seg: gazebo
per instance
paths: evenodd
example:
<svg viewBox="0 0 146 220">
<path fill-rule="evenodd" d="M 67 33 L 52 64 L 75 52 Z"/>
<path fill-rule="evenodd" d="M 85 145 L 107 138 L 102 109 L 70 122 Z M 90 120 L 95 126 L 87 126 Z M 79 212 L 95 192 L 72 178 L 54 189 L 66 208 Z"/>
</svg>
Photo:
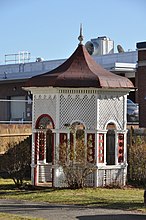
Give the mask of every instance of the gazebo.
<svg viewBox="0 0 146 220">
<path fill-rule="evenodd" d="M 126 137 L 127 131 L 126 127 L 127 123 L 127 96 L 133 86 L 130 80 L 125 77 L 116 75 L 100 67 L 89 54 L 82 43 L 83 39 L 82 34 L 80 30 L 79 43 L 75 51 L 63 64 L 49 72 L 33 77 L 27 81 L 25 89 L 33 94 L 32 131 L 32 152 L 31 173 L 32 183 L 35 185 L 51 183 L 55 187 L 60 187 L 64 186 L 64 176 L 62 167 L 58 165 L 59 155 L 58 157 L 59 146 L 64 142 L 66 149 L 71 145 L 67 144 L 75 141 L 72 137 L 70 128 L 74 127 L 76 132 L 81 128 L 84 135 L 84 143 L 86 154 L 86 158 L 90 163 L 95 162 L 96 170 L 88 176 L 86 182 L 88 186 L 98 187 L 112 184 L 125 185 L 127 172 L 127 148 Z"/>
</svg>

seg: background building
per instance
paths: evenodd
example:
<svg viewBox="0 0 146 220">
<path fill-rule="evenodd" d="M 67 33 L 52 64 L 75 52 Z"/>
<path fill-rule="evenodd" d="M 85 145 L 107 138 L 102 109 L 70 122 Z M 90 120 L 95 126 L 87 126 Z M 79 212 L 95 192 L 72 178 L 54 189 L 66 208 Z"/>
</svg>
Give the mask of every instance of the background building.
<svg viewBox="0 0 146 220">
<path fill-rule="evenodd" d="M 36 58 L 35 62 L 29 62 L 29 58 L 30 54 L 28 52 L 26 53 L 12 54 L 5 57 L 6 65 L 0 65 L 0 106 L 1 104 L 0 113 L 0 122 L 3 123 L 13 122 L 24 123 L 31 123 L 32 116 L 31 115 L 31 95 L 22 89 L 26 81 L 33 76 L 44 73 L 53 69 L 63 63 L 66 59 L 44 61 L 41 57 Z M 118 53 L 114 53 L 114 42 L 108 38 L 104 36 L 105 37 L 99 37 L 87 42 L 85 46 L 88 51 L 92 56 L 96 62 L 106 69 L 118 75 L 125 76 L 129 78 L 135 86 L 135 76 L 136 68 L 138 57 L 137 51 L 132 51 L 124 52 L 123 48 L 119 46 Z M 135 94 L 135 90 L 130 92 L 129 97 L 134 101 L 138 101 Z"/>
<path fill-rule="evenodd" d="M 137 43 L 138 55 L 138 64 L 136 74 L 136 85 L 138 89 L 138 95 L 139 109 L 139 126 L 142 127 L 146 127 L 146 42 L 139 42 L 141 43 Z"/>
</svg>

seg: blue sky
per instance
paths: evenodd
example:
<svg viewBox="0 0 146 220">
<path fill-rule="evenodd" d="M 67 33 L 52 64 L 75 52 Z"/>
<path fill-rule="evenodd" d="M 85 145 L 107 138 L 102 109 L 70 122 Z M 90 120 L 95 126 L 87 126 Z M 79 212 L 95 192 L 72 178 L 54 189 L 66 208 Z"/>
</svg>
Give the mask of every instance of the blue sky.
<svg viewBox="0 0 146 220">
<path fill-rule="evenodd" d="M 125 51 L 129 49 L 136 50 L 136 42 L 146 41 L 146 0 L 67 0 L 0 0 L 0 25 L 1 29 L 0 34 L 0 64 L 4 64 L 5 54 L 17 53 L 20 51 L 30 51 L 33 62 L 36 57 L 42 57 L 46 60 L 66 58 L 70 56 L 76 48 L 78 44 L 79 27 L 81 22 L 83 26 L 84 43 L 93 38 L 101 36 L 106 36 L 113 40 L 114 40 L 115 49 L 115 53 L 117 44 L 121 44 Z"/>
</svg>

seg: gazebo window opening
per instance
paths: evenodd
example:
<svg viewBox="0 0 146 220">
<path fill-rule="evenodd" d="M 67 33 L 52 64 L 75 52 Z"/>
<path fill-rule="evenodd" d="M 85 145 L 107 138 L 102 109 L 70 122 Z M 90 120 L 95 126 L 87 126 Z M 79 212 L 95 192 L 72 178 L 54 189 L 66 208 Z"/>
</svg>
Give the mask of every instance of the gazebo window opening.
<svg viewBox="0 0 146 220">
<path fill-rule="evenodd" d="M 74 162 L 78 163 L 83 161 L 85 158 L 85 128 L 83 124 L 84 123 L 81 123 L 77 121 L 73 123 L 72 122 L 70 133 L 70 150 L 71 154 L 70 155 L 70 159 Z"/>
<path fill-rule="evenodd" d="M 116 144 L 115 137 L 116 139 L 115 132 L 116 128 L 114 124 L 112 123 L 113 124 L 109 124 L 107 127 L 107 131 L 108 129 L 106 136 L 106 164 L 109 165 L 115 165 L 115 152 Z"/>
<path fill-rule="evenodd" d="M 81 123 L 77 121 L 71 124 L 72 125 L 67 125 L 67 126 L 69 130 L 70 136 L 69 140 L 67 140 L 67 133 L 61 133 L 60 136 L 60 147 L 59 158 L 64 162 L 68 160 L 76 163 L 80 162 L 84 160 L 85 160 L 86 156 L 85 137 L 85 126 Z"/>
<path fill-rule="evenodd" d="M 60 160 L 62 164 L 66 163 L 66 162 L 68 158 L 68 146 L 67 133 L 60 133 L 60 138 L 59 153 L 59 162 Z"/>
<path fill-rule="evenodd" d="M 76 162 L 83 162 L 85 159 L 86 150 L 85 143 L 85 134 L 84 127 L 81 123 L 78 127 L 77 125 L 77 128 L 75 136 L 75 158 Z"/>
<path fill-rule="evenodd" d="M 53 145 L 54 137 L 51 130 L 49 130 L 51 129 L 47 130 L 46 137 L 46 163 L 52 163 L 53 157 Z"/>
</svg>

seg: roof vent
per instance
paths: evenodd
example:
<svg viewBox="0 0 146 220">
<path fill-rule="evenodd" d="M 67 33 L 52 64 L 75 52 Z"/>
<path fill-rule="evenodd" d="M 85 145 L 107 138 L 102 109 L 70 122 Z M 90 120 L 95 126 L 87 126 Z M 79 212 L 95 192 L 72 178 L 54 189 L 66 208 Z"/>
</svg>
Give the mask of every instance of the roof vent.
<svg viewBox="0 0 146 220">
<path fill-rule="evenodd" d="M 123 47 L 121 45 L 117 45 L 117 49 L 119 53 L 123 53 L 124 51 Z"/>
<path fill-rule="evenodd" d="M 111 39 L 106 37 L 107 36 L 101 36 L 103 37 L 94 38 L 96 39 L 91 39 L 91 41 L 87 41 L 85 45 L 85 46 L 87 50 L 90 55 L 99 55 L 110 54 L 114 53 L 114 42 L 113 40 L 109 40 Z"/>
<path fill-rule="evenodd" d="M 37 57 L 36 60 L 36 62 L 43 62 L 44 60 L 45 59 L 41 57 Z"/>
</svg>

